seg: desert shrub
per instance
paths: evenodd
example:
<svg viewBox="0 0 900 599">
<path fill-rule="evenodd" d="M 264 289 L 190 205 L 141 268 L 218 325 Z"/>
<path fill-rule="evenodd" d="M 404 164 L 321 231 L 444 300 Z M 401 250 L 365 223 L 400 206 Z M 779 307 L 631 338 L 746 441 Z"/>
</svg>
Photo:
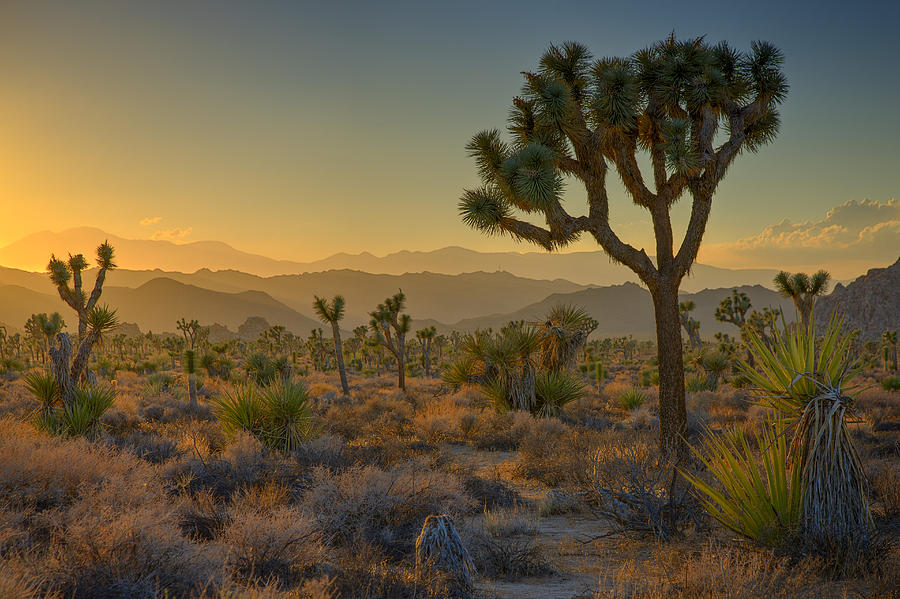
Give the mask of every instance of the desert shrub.
<svg viewBox="0 0 900 599">
<path fill-rule="evenodd" d="M 526 509 L 520 503 L 504 508 L 484 509 L 481 522 L 486 532 L 496 538 L 520 535 L 535 536 L 538 531 L 538 525 L 534 514 Z"/>
<path fill-rule="evenodd" d="M 219 538 L 228 548 L 228 562 L 240 579 L 249 581 L 278 579 L 282 584 L 294 584 L 302 577 L 312 572 L 316 564 L 322 560 L 323 549 L 318 532 L 310 519 L 291 506 L 268 506 L 264 508 L 250 505 L 245 502 L 230 510 L 229 522 L 225 525 Z"/>
<path fill-rule="evenodd" d="M 469 509 L 472 504 L 464 492 L 458 479 L 450 474 L 431 470 L 419 463 L 414 462 L 384 471 L 372 466 L 354 467 L 335 473 L 322 468 L 316 469 L 303 502 L 306 512 L 312 515 L 323 538 L 338 545 L 350 545 L 361 540 L 400 555 L 410 553 L 414 539 L 426 516 L 440 513 L 459 514 Z"/>
<path fill-rule="evenodd" d="M 515 464 L 515 474 L 524 478 L 536 480 L 552 487 L 570 483 L 574 478 L 576 471 L 584 467 L 584 454 L 586 449 L 597 437 L 596 431 L 572 429 L 556 419 L 536 420 L 528 433 L 523 437 L 518 448 L 518 459 Z"/>
<path fill-rule="evenodd" d="M 685 378 L 685 390 L 690 393 L 708 390 L 709 389 L 706 378 L 698 374 L 694 374 Z"/>
<path fill-rule="evenodd" d="M 124 484 L 143 488 L 152 476 L 151 466 L 134 457 L 104 446 L 92 444 L 81 438 L 70 439 L 41 436 L 24 424 L 3 419 L 0 424 L 0 494 L 6 505 L 21 508 L 47 509 L 70 504 L 83 493 L 110 480 L 121 480 Z"/>
<path fill-rule="evenodd" d="M 60 391 L 51 372 L 35 370 L 28 373 L 24 377 L 26 388 L 38 401 L 40 405 L 32 420 L 37 428 L 49 434 L 96 437 L 101 429 L 100 418 L 112 405 L 116 397 L 116 391 L 113 387 L 105 385 L 90 385 L 76 388 L 71 401 L 67 403 L 61 402 Z"/>
<path fill-rule="evenodd" d="M 686 490 L 671 492 L 674 475 L 671 465 L 663 460 L 649 439 L 641 436 L 620 437 L 595 444 L 584 454 L 586 464 L 574 470 L 576 486 L 589 511 L 614 525 L 616 533 L 669 539 L 680 534 L 695 519 Z"/>
<path fill-rule="evenodd" d="M 887 391 L 900 391 L 900 377 L 894 376 L 884 377 L 880 383 L 882 388 Z"/>
<path fill-rule="evenodd" d="M 558 417 L 568 404 L 581 398 L 584 394 L 584 384 L 570 373 L 552 370 L 538 373 L 535 379 L 535 389 L 536 403 L 534 412 L 538 417 Z"/>
<path fill-rule="evenodd" d="M 646 393 L 642 390 L 636 387 L 630 387 L 620 391 L 615 395 L 614 399 L 618 406 L 624 410 L 629 411 L 636 409 L 643 404 L 647 399 Z"/>
<path fill-rule="evenodd" d="M 894 461 L 882 461 L 876 463 L 870 470 L 868 476 L 875 500 L 881 502 L 882 516 L 887 519 L 895 518 L 900 515 L 900 465 Z"/>
<path fill-rule="evenodd" d="M 120 436 L 109 437 L 108 443 L 118 448 L 129 452 L 142 459 L 152 463 L 162 463 L 180 455 L 181 453 L 176 442 L 169 438 L 163 437 L 156 433 L 139 430 L 135 430 Z"/>
<path fill-rule="evenodd" d="M 532 427 L 534 419 L 529 413 L 517 411 L 503 413 L 489 412 L 484 413 L 470 439 L 478 449 L 489 450 L 514 450 L 518 448 L 520 442 Z"/>
</svg>

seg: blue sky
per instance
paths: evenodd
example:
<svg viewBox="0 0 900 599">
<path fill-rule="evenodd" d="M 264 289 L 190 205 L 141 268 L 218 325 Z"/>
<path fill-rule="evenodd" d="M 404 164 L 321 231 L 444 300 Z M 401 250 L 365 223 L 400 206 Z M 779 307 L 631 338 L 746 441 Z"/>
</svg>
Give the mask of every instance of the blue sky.
<svg viewBox="0 0 900 599">
<path fill-rule="evenodd" d="M 37 230 L 92 224 L 123 236 L 222 240 L 247 250 L 285 258 L 312 259 L 340 251 L 389 251 L 459 245 L 480 249 L 531 249 L 504 239 L 488 239 L 462 226 L 455 212 L 461 190 L 477 181 L 463 146 L 476 130 L 504 125 L 509 104 L 521 85 L 520 71 L 532 68 L 551 42 L 579 40 L 597 55 L 626 55 L 674 31 L 679 37 L 702 35 L 746 49 L 754 39 L 767 39 L 784 50 L 791 91 L 783 110 L 779 140 L 758 155 L 741 157 L 719 189 L 705 240 L 709 248 L 725 248 L 737 239 L 752 239 L 783 220 L 822 225 L 829 209 L 867 198 L 886 205 L 900 187 L 900 72 L 899 3 L 773 2 L 737 3 L 663 2 L 367 3 L 181 2 L 34 2 L 5 2 L 0 9 L 0 64 L 5 80 L 0 102 L 0 128 L 8 137 L 0 150 L 0 196 L 12 217 L 0 224 L 0 245 Z M 619 194 L 611 213 L 623 236 L 641 247 L 653 234 L 643 214 Z M 900 228 L 880 229 L 880 246 L 860 252 L 857 260 L 889 262 L 900 242 Z M 579 211 L 583 197 L 577 187 L 568 195 L 572 212 Z M 752 265 L 763 256 L 745 252 L 734 264 Z M 891 220 L 895 210 L 875 211 Z M 676 211 L 683 222 L 687 203 Z M 583 241 L 574 250 L 595 247 Z"/>
</svg>

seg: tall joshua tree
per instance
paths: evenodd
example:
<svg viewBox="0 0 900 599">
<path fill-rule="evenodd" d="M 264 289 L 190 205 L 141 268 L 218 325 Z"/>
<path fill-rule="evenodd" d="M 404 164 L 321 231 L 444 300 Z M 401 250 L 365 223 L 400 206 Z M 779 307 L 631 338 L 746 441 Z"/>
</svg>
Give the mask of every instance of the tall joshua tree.
<svg viewBox="0 0 900 599">
<path fill-rule="evenodd" d="M 58 347 L 50 348 L 51 370 L 57 383 L 63 404 L 68 405 L 73 401 L 77 385 L 86 375 L 88 361 L 93 346 L 101 341 L 103 334 L 118 325 L 115 310 L 97 305 L 107 272 L 115 268 L 113 248 L 105 241 L 96 250 L 98 271 L 90 296 L 85 293 L 82 282 L 82 271 L 88 266 L 83 254 L 70 255 L 67 262 L 52 255 L 48 266 L 50 277 L 63 301 L 78 314 L 78 329 L 77 348 L 73 357 L 71 341 L 66 333 L 57 334 Z"/>
<path fill-rule="evenodd" d="M 436 333 L 436 329 L 434 326 L 430 326 L 416 331 L 416 336 L 420 341 L 422 345 L 422 354 L 423 366 L 426 377 L 430 377 L 431 373 L 430 364 L 431 366 L 430 356 L 433 339 L 435 338 Z"/>
<path fill-rule="evenodd" d="M 337 295 L 329 302 L 325 299 L 314 295 L 314 300 L 313 307 L 319 319 L 326 323 L 331 325 L 337 363 L 342 387 L 342 391 L 345 396 L 349 396 L 349 389 L 343 357 L 342 344 L 339 327 L 339 322 L 343 319 L 345 312 L 345 300 L 341 295 Z"/>
<path fill-rule="evenodd" d="M 785 297 L 791 298 L 800 316 L 804 327 L 808 328 L 816 298 L 826 292 L 831 276 L 826 270 L 820 270 L 811 277 L 804 273 L 793 274 L 783 271 L 779 272 L 774 279 L 775 288 Z"/>
<path fill-rule="evenodd" d="M 406 336 L 410 330 L 411 317 L 402 313 L 405 308 L 405 294 L 400 290 L 397 294 L 388 298 L 382 303 L 377 306 L 375 311 L 371 312 L 370 327 L 375 335 L 378 343 L 390 351 L 396 359 L 398 366 L 398 387 L 405 391 L 405 371 L 406 351 L 405 344 Z"/>
<path fill-rule="evenodd" d="M 522 96 L 514 99 L 510 120 L 511 142 L 503 141 L 498 129 L 478 132 L 466 148 L 475 159 L 483 186 L 465 191 L 459 205 L 463 222 L 488 234 L 506 234 L 515 239 L 532 242 L 550 251 L 565 247 L 587 232 L 616 261 L 630 267 L 650 290 L 655 310 L 660 379 L 659 410 L 659 443 L 665 454 L 682 454 L 685 425 L 684 380 L 678 297 L 679 284 L 696 259 L 717 187 L 736 157 L 743 151 L 755 152 L 775 138 L 780 123 L 777 107 L 786 97 L 788 86 L 781 69 L 782 53 L 768 42 L 753 42 L 749 52 L 739 52 L 723 42 L 712 46 L 702 38 L 680 41 L 672 36 L 628 57 L 594 60 L 586 47 L 575 42 L 551 47 L 542 55 L 537 72 L 526 72 Z M 656 260 L 621 239 L 610 226 L 607 178 L 611 167 L 623 182 L 630 200 L 650 213 L 656 240 Z M 588 215 L 572 216 L 564 209 L 562 195 L 566 176 L 581 182 L 587 193 Z M 676 249 L 670 216 L 670 208 L 685 194 L 692 199 L 691 215 L 684 238 Z M 516 217 L 514 211 L 543 216 L 547 227 Z M 650 158 L 650 182 L 646 182 L 637 158 L 642 154 Z M 721 124 L 725 133 L 716 136 Z"/>
</svg>

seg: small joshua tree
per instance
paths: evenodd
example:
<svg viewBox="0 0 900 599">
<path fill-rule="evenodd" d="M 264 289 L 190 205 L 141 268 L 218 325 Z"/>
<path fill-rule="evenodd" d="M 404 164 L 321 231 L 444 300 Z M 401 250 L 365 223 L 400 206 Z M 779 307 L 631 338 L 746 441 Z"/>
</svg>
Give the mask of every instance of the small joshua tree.
<svg viewBox="0 0 900 599">
<path fill-rule="evenodd" d="M 343 350 L 339 326 L 339 322 L 343 319 L 345 311 L 345 300 L 341 295 L 337 295 L 329 302 L 325 299 L 314 295 L 314 300 L 313 307 L 319 319 L 326 323 L 331 325 L 335 351 L 335 355 L 339 372 L 343 395 L 349 396 L 349 389 L 343 356 Z"/>
<path fill-rule="evenodd" d="M 436 334 L 436 329 L 433 325 L 425 328 L 421 329 L 416 332 L 416 336 L 420 341 L 422 345 L 422 356 L 424 372 L 426 377 L 431 377 L 431 369 L 430 354 L 433 340 Z"/>
<path fill-rule="evenodd" d="M 405 344 L 406 336 L 410 330 L 411 317 L 402 313 L 405 307 L 405 294 L 400 290 L 397 294 L 388 298 L 382 303 L 377 306 L 375 311 L 371 312 L 370 328 L 376 336 L 377 342 L 393 354 L 398 364 L 398 385 L 400 389 L 405 390 L 405 371 L 406 351 Z"/>
<path fill-rule="evenodd" d="M 803 329 L 807 328 L 812 316 L 813 308 L 817 297 L 826 293 L 830 275 L 826 270 L 820 270 L 811 277 L 804 273 L 793 274 L 783 271 L 779 272 L 774 279 L 775 288 L 785 297 L 791 298 L 800 316 Z"/>
<path fill-rule="evenodd" d="M 71 341 L 66 333 L 57 334 L 58 347 L 50 349 L 51 367 L 63 405 L 68 405 L 74 401 L 78 383 L 87 377 L 87 366 L 92 348 L 101 341 L 103 334 L 119 325 L 114 310 L 98 304 L 107 272 L 115 268 L 113 247 L 105 242 L 97 248 L 96 264 L 99 268 L 90 296 L 84 292 L 82 284 L 82 271 L 88 266 L 83 254 L 69 255 L 68 261 L 62 261 L 52 254 L 48 267 L 50 277 L 63 301 L 78 314 L 78 327 L 77 348 L 73 357 Z"/>
<path fill-rule="evenodd" d="M 679 311 L 682 325 L 689 338 L 691 349 L 696 351 L 702 349 L 702 342 L 699 333 L 700 323 L 690 314 L 695 308 L 695 303 L 692 301 L 683 301 L 679 303 Z"/>
<path fill-rule="evenodd" d="M 184 371 L 188 378 L 189 397 L 190 407 L 194 410 L 198 405 L 197 399 L 196 376 L 198 367 L 195 349 L 197 342 L 201 338 L 203 329 L 197 320 L 193 319 L 189 321 L 182 317 L 176 324 L 178 329 L 182 332 L 187 348 L 183 354 L 182 363 Z"/>
<path fill-rule="evenodd" d="M 541 57 L 538 70 L 526 73 L 522 96 L 514 99 L 509 122 L 512 142 L 506 142 L 497 129 L 478 132 L 467 147 L 476 162 L 483 186 L 465 191 L 459 206 L 463 222 L 489 235 L 505 234 L 552 251 L 566 246 L 589 234 L 612 259 L 631 268 L 651 292 L 655 312 L 660 381 L 659 398 L 659 444 L 666 454 L 684 455 L 686 422 L 684 375 L 678 293 L 680 283 L 697 257 L 717 188 L 736 158 L 744 152 L 755 152 L 775 139 L 780 123 L 777 107 L 786 97 L 788 86 L 782 70 L 783 54 L 768 42 L 754 42 L 746 54 L 724 43 L 710 44 L 703 38 L 677 40 L 672 36 L 626 57 L 595 60 L 585 46 L 573 42 L 551 47 Z M 611 227 L 607 179 L 618 174 L 631 201 L 649 212 L 656 241 L 655 261 L 644 250 L 624 242 Z M 573 216 L 564 205 L 563 191 L 566 177 L 585 185 L 588 214 Z M 669 210 L 685 194 L 691 198 L 691 215 L 683 239 L 677 247 Z M 530 217 L 542 217 L 547 226 L 536 225 Z M 643 156 L 652 168 L 642 173 Z"/>
</svg>

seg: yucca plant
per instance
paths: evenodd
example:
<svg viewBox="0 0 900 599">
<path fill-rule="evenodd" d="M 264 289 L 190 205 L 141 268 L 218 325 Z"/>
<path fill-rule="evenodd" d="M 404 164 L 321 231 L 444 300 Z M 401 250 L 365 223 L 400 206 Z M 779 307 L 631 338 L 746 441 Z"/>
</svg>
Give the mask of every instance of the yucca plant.
<svg viewBox="0 0 900 599">
<path fill-rule="evenodd" d="M 765 545 L 776 546 L 783 544 L 798 528 L 800 522 L 802 489 L 801 468 L 791 462 L 788 442 L 785 434 L 786 422 L 782 417 L 773 416 L 772 422 L 765 427 L 759 439 L 761 454 L 759 462 L 743 430 L 736 428 L 721 436 L 707 430 L 703 451 L 694 452 L 721 486 L 720 490 L 695 475 L 685 472 L 684 476 L 700 493 L 700 500 L 709 514 L 725 526 L 739 534 Z"/>
<path fill-rule="evenodd" d="M 317 430 L 313 423 L 313 418 L 306 391 L 302 384 L 284 380 L 279 380 L 263 388 L 252 385 L 241 386 L 212 400 L 214 410 L 227 434 L 243 431 L 255 437 L 262 443 L 271 449 L 286 452 L 294 451 L 304 442 L 316 434 Z"/>
<path fill-rule="evenodd" d="M 647 397 L 646 393 L 637 387 L 632 387 L 622 391 L 617 394 L 615 399 L 621 408 L 627 411 L 631 411 L 641 406 L 646 401 Z"/>
<path fill-rule="evenodd" d="M 306 390 L 302 384 L 288 381 L 280 381 L 265 388 L 260 391 L 263 427 L 263 442 L 271 448 L 289 452 L 297 449 L 316 432 L 313 421 L 311 408 Z"/>
<path fill-rule="evenodd" d="M 566 405 L 581 398 L 584 394 L 584 384 L 579 380 L 565 372 L 549 371 L 539 373 L 535 381 L 536 405 L 536 413 L 543 417 L 558 416 Z"/>
<path fill-rule="evenodd" d="M 261 436 L 263 429 L 263 406 L 258 393 L 258 388 L 251 384 L 246 384 L 230 390 L 226 390 L 223 395 L 212 399 L 213 408 L 226 434 L 233 434 L 239 431 L 244 431 L 254 436 Z"/>
<path fill-rule="evenodd" d="M 791 454 L 799 469 L 803 488 L 801 530 L 805 540 L 815 546 L 833 552 L 860 546 L 868 538 L 872 523 L 867 493 L 867 483 L 858 454 L 852 442 L 845 419 L 853 413 L 854 399 L 848 394 L 849 384 L 860 368 L 852 353 L 852 334 L 843 333 L 840 318 L 832 317 L 821 339 L 817 339 L 812 318 L 806 326 L 783 326 L 783 330 L 777 331 L 772 349 L 767 348 L 759 334 L 751 331 L 748 338 L 757 363 L 755 369 L 742 361 L 741 372 L 757 387 L 761 404 L 769 406 L 794 427 Z"/>
<path fill-rule="evenodd" d="M 44 370 L 34 370 L 25 374 L 23 378 L 25 383 L 26 389 L 38 400 L 41 405 L 40 410 L 43 413 L 52 410 L 54 405 L 60 400 L 60 390 L 52 373 Z"/>
<path fill-rule="evenodd" d="M 73 400 L 68 403 L 41 410 L 34 416 L 34 424 L 39 429 L 55 435 L 97 437 L 102 427 L 100 419 L 115 401 L 116 392 L 113 387 L 105 385 L 92 385 L 75 389 Z"/>
</svg>

